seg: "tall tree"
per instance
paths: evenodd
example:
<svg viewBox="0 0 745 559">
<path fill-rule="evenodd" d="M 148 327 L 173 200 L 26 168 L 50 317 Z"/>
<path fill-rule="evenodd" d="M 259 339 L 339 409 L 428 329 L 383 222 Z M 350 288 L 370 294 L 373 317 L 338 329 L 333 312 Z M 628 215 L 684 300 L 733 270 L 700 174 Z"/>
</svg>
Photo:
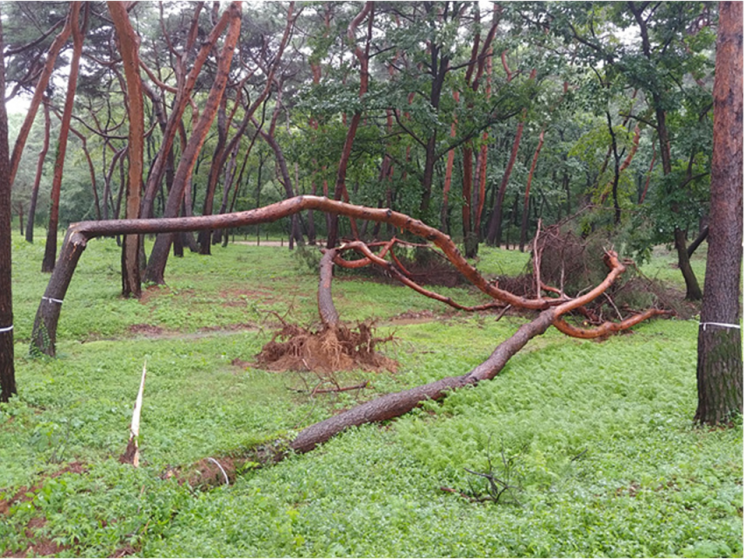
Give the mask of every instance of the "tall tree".
<svg viewBox="0 0 745 559">
<path fill-rule="evenodd" d="M 73 2 L 71 9 L 70 16 L 73 40 L 73 54 L 71 62 L 65 102 L 57 147 L 51 196 L 50 212 L 44 258 L 42 264 L 42 272 L 52 272 L 55 264 L 57 247 L 57 232 L 59 221 L 59 201 L 71 119 L 73 110 L 73 106 L 83 46 L 83 30 L 80 25 L 79 16 L 83 2 Z M 90 5 L 86 4 L 85 10 L 86 16 Z"/>
<path fill-rule="evenodd" d="M 29 207 L 28 220 L 27 220 L 25 236 L 27 242 L 32 243 L 35 220 L 36 209 L 38 201 L 38 197 L 42 176 L 44 163 L 49 147 L 50 142 L 51 122 L 49 106 L 49 98 L 45 95 L 42 101 L 44 108 L 44 135 L 42 147 L 38 155 L 36 171 Z"/>
<path fill-rule="evenodd" d="M 177 217 L 181 208 L 186 185 L 191 179 L 195 164 L 218 109 L 227 84 L 233 55 L 240 31 L 241 19 L 241 2 L 231 2 L 229 7 L 230 21 L 224 43 L 219 56 L 217 73 L 203 110 L 185 147 L 174 177 L 174 183 L 169 194 L 164 214 L 165 217 Z M 161 284 L 164 283 L 164 272 L 170 248 L 173 241 L 173 233 L 160 233 L 156 239 L 146 270 L 146 280 Z"/>
<path fill-rule="evenodd" d="M 719 22 L 714 89 L 714 128 L 711 176 L 711 204 L 709 226 L 709 245 L 698 341 L 698 406 L 695 417 L 697 421 L 708 424 L 717 424 L 729 420 L 733 414 L 743 414 L 743 364 L 740 304 L 743 230 L 743 12 L 742 2 L 720 2 L 719 7 Z"/>
<path fill-rule="evenodd" d="M 108 5 L 117 34 L 125 73 L 127 93 L 126 98 L 129 124 L 128 155 L 129 162 L 126 201 L 126 219 L 138 219 L 140 210 L 140 194 L 142 189 L 144 136 L 144 104 L 139 67 L 139 41 L 130 21 L 124 3 L 110 0 Z M 122 250 L 122 292 L 125 297 L 132 295 L 138 298 L 141 294 L 141 288 L 139 258 L 139 247 L 140 237 L 136 235 L 125 235 Z"/>
<path fill-rule="evenodd" d="M 11 246 L 11 189 L 12 185 L 9 155 L 8 132 L 8 121 L 5 103 L 0 103 L 0 402 L 6 402 L 17 392 L 15 380 L 14 358 L 13 311 L 12 307 Z M 5 99 L 5 68 L 3 52 L 2 25 L 2 19 L 0 16 L 0 98 Z"/>
</svg>

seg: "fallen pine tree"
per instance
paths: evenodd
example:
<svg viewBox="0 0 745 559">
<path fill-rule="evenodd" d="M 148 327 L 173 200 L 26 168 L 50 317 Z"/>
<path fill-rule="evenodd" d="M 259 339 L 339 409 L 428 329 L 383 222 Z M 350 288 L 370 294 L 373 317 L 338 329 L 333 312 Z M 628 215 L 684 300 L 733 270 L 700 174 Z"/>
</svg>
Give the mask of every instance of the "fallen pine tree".
<svg viewBox="0 0 745 559">
<path fill-rule="evenodd" d="M 603 295 L 625 270 L 626 266 L 614 251 L 606 251 L 604 259 L 609 271 L 603 281 L 580 296 L 569 297 L 559 290 L 545 285 L 536 277 L 536 296 L 531 298 L 514 294 L 485 279 L 462 255 L 448 235 L 408 216 L 388 209 L 369 208 L 314 196 L 300 196 L 250 211 L 222 215 L 163 219 L 76 222 L 68 229 L 58 261 L 37 311 L 32 338 L 32 351 L 54 356 L 56 333 L 62 303 L 78 262 L 89 240 L 102 236 L 120 234 L 168 233 L 221 229 L 271 222 L 310 209 L 356 219 L 387 223 L 433 243 L 466 279 L 492 300 L 482 305 L 467 307 L 423 287 L 414 281 L 395 256 L 394 247 L 402 242 L 395 238 L 383 243 L 368 245 L 358 240 L 328 250 L 321 259 L 318 304 L 324 332 L 336 332 L 342 326 L 331 293 L 333 266 L 358 267 L 373 265 L 385 268 L 393 277 L 420 293 L 459 309 L 470 311 L 509 306 L 520 309 L 540 311 L 538 316 L 518 329 L 511 337 L 499 344 L 487 360 L 466 374 L 442 379 L 425 385 L 376 398 L 306 428 L 288 446 L 296 452 L 307 452 L 349 427 L 396 418 L 410 411 L 425 401 L 442 399 L 449 391 L 494 378 L 514 355 L 533 338 L 542 334 L 552 325 L 570 337 L 595 338 L 625 330 L 649 318 L 668 313 L 663 310 L 652 308 L 618 321 L 606 321 L 592 328 L 581 328 L 566 322 L 565 316 Z M 348 251 L 354 251 L 361 255 L 361 259 L 350 261 L 341 256 Z"/>
</svg>

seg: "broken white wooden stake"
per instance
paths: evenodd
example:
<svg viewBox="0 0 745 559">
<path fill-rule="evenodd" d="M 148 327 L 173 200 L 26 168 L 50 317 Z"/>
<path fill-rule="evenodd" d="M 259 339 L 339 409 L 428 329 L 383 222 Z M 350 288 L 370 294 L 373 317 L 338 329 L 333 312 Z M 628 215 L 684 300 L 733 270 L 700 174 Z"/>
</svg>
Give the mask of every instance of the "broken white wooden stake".
<svg viewBox="0 0 745 559">
<path fill-rule="evenodd" d="M 134 454 L 130 460 L 134 467 L 138 467 L 139 463 L 139 447 L 138 442 L 143 395 L 146 376 L 146 361 L 143 366 L 141 381 L 133 412 L 131 425 L 130 428 L 130 436 L 126 454 L 129 454 L 133 450 Z"/>
</svg>

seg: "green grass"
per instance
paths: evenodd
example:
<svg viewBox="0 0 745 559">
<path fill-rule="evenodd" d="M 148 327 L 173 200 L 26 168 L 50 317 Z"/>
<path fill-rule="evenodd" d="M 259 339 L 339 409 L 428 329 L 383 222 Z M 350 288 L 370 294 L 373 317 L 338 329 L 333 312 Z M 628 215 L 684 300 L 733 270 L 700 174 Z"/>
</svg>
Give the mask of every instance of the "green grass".
<svg viewBox="0 0 745 559">
<path fill-rule="evenodd" d="M 650 322 L 604 342 L 570 340 L 551 330 L 513 358 L 498 379 L 458 392 L 392 422 L 349 430 L 313 452 L 264 469 L 246 471 L 233 485 L 199 493 L 162 476 L 165 469 L 246 448 L 258 442 L 292 436 L 298 429 L 356 403 L 354 392 L 310 398 L 291 390 L 303 384 L 297 374 L 267 372 L 231 363 L 250 360 L 271 336 L 272 310 L 304 324 L 316 321 L 316 274 L 287 250 L 239 245 L 215 249 L 211 258 L 191 254 L 168 261 L 167 287 L 150 288 L 143 302 L 119 297 L 118 251 L 113 240 L 94 241 L 87 249 L 67 295 L 61 317 L 57 359 L 27 357 L 32 320 L 47 278 L 38 272 L 43 248 L 14 238 L 14 292 L 18 397 L 0 408 L 0 494 L 9 498 L 25 485 L 30 500 L 14 505 L 0 523 L 0 554 L 25 551 L 31 536 L 63 544 L 62 556 L 107 556 L 122 548 L 141 556 L 684 556 L 689 557 L 742 556 L 742 425 L 714 431 L 691 426 L 696 404 L 696 322 L 670 320 Z M 397 374 L 350 373 L 346 380 L 371 379 L 366 398 L 470 370 L 521 324 L 524 319 L 457 313 L 421 324 L 392 324 L 385 321 L 409 309 L 445 313 L 443 307 L 397 286 L 346 279 L 334 283 L 335 300 L 344 319 L 382 318 L 381 334 L 395 333 L 396 342 L 384 350 L 402 364 Z M 145 360 L 148 368 L 141 432 L 143 466 L 137 470 L 116 461 L 126 445 L 131 409 Z M 519 502 L 475 503 L 440 487 L 466 492 L 485 490 L 484 480 L 463 469 L 486 472 L 490 460 L 497 476 L 509 474 L 517 489 L 509 495 Z M 524 254 L 481 248 L 479 267 L 487 273 L 519 272 Z M 49 477 L 73 460 L 85 463 L 86 473 Z M 468 289 L 452 289 L 447 294 L 466 301 L 484 300 Z M 162 328 L 161 335 L 149 340 L 137 324 Z M 503 472 L 501 452 L 515 464 L 510 472 Z M 664 259 L 651 265 L 667 271 Z"/>
</svg>

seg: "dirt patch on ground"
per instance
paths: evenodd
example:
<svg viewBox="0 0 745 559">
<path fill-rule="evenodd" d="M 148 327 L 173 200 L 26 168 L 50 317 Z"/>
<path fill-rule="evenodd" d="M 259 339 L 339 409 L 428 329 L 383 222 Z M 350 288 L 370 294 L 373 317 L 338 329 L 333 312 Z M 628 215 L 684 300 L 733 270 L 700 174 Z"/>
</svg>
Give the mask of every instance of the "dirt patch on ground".
<svg viewBox="0 0 745 559">
<path fill-rule="evenodd" d="M 141 323 L 142 324 L 135 324 L 131 325 L 128 329 L 130 333 L 135 334 L 143 335 L 149 337 L 161 337 L 164 331 L 163 328 L 153 325 Z"/>
<path fill-rule="evenodd" d="M 424 310 L 420 311 L 407 311 L 391 318 L 384 322 L 388 325 L 405 325 L 420 324 L 447 319 L 452 317 L 456 313 L 447 313 L 441 314 L 435 313 L 429 310 Z"/>
<path fill-rule="evenodd" d="M 250 302 L 259 302 L 265 304 L 270 304 L 276 302 L 277 300 L 273 293 L 269 290 L 257 290 L 237 289 L 225 289 L 219 292 L 220 299 L 224 299 L 223 306 L 228 307 L 245 307 Z"/>
<path fill-rule="evenodd" d="M 392 341 L 392 337 L 378 338 L 374 336 L 372 323 L 358 323 L 357 328 L 350 328 L 343 324 L 315 331 L 291 324 L 285 324 L 263 348 L 257 356 L 257 367 L 275 371 L 304 371 L 325 372 L 354 370 L 377 371 L 387 370 L 394 373 L 398 366 L 397 362 L 380 354 L 375 350 L 376 345 Z"/>
</svg>

